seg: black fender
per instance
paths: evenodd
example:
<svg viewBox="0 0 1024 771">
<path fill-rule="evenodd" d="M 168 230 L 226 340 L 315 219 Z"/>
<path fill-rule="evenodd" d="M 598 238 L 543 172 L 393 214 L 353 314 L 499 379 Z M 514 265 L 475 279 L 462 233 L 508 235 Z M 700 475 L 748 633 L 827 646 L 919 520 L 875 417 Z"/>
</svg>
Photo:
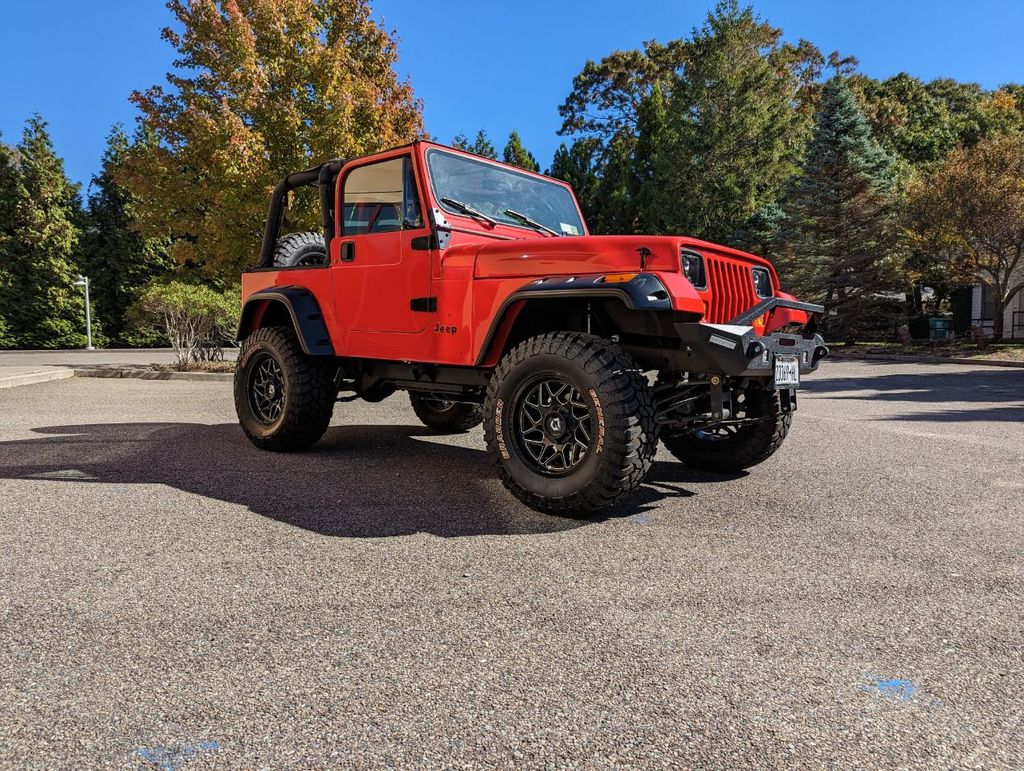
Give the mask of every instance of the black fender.
<svg viewBox="0 0 1024 771">
<path fill-rule="evenodd" d="M 257 292 L 247 298 L 243 307 L 235 341 L 241 341 L 256 329 L 267 310 L 274 305 L 283 306 L 289 315 L 303 351 L 309 356 L 326 356 L 330 357 L 335 355 L 330 336 L 319 305 L 314 295 L 304 287 L 298 286 L 270 287 Z"/>
<path fill-rule="evenodd" d="M 483 344 L 479 350 L 477 366 L 486 361 L 497 336 L 503 331 L 507 334 L 508 329 L 502 326 L 508 310 L 523 300 L 563 298 L 614 299 L 621 300 L 628 310 L 672 310 L 672 300 L 666 288 L 655 275 L 641 273 L 629 281 L 618 283 L 606 282 L 605 274 L 578 276 L 561 276 L 534 280 L 509 295 L 500 307 L 491 324 Z"/>
</svg>

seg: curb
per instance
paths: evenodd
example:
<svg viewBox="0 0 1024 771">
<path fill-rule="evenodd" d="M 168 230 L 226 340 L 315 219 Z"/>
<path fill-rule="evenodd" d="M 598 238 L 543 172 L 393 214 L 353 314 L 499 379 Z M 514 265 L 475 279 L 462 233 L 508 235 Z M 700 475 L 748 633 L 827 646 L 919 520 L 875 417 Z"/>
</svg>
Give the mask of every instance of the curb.
<svg viewBox="0 0 1024 771">
<path fill-rule="evenodd" d="M 55 369 L 45 371 L 26 373 L 15 375 L 0 377 L 0 389 L 3 389 L 65 379 L 73 377 L 75 373 L 68 369 Z"/>
<path fill-rule="evenodd" d="M 994 366 L 1016 368 L 1024 368 L 1024 361 L 1013 361 L 990 359 L 981 359 L 935 356 L 917 356 L 893 354 L 848 354 L 833 351 L 829 353 L 828 359 L 836 359 L 870 361 L 889 361 L 905 363 L 943 363 L 967 365 Z"/>
<path fill-rule="evenodd" d="M 229 382 L 233 380 L 233 373 L 227 372 L 187 372 L 165 371 L 137 368 L 86 368 L 78 367 L 71 371 L 74 377 L 97 378 L 121 378 L 168 381 L 190 381 Z M 72 375 L 64 375 L 68 378 Z"/>
</svg>

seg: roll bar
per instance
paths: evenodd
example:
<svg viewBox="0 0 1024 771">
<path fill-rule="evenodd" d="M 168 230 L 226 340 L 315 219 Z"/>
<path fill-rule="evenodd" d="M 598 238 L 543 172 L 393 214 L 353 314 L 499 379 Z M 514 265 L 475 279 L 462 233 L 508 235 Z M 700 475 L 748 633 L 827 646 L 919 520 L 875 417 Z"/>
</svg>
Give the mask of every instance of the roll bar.
<svg viewBox="0 0 1024 771">
<path fill-rule="evenodd" d="M 287 197 L 290 192 L 300 187 L 316 185 L 319 189 L 322 226 L 325 242 L 328 248 L 334 235 L 334 203 L 333 196 L 334 186 L 338 175 L 347 161 L 340 159 L 335 159 L 303 171 L 293 173 L 285 177 L 275 189 L 271 197 L 259 260 L 257 268 L 271 267 L 273 261 L 273 257 L 287 205 Z"/>
</svg>

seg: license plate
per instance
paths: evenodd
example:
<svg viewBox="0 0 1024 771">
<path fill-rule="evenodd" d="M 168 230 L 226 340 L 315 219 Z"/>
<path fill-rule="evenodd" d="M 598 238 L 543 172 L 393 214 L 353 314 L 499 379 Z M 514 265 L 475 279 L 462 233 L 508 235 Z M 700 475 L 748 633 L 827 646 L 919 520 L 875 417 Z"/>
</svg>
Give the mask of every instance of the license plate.
<svg viewBox="0 0 1024 771">
<path fill-rule="evenodd" d="M 800 385 L 799 360 L 795 357 L 776 356 L 774 360 L 774 384 L 776 388 L 787 388 L 796 387 Z"/>
</svg>

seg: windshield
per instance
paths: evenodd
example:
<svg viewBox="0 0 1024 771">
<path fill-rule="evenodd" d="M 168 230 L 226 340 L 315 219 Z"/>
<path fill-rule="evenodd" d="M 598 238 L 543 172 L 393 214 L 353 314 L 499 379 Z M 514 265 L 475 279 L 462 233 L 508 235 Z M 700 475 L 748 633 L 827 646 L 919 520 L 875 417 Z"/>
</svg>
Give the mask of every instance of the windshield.
<svg viewBox="0 0 1024 771">
<path fill-rule="evenodd" d="M 508 214 L 508 210 L 523 215 L 558 234 L 567 235 L 582 235 L 584 231 L 583 223 L 574 199 L 568 189 L 559 184 L 468 157 L 431 149 L 426 155 L 433 190 L 436 198 L 448 212 L 463 213 L 458 206 L 440 200 L 447 198 L 467 206 L 500 223 L 533 230 L 522 218 Z"/>
</svg>

